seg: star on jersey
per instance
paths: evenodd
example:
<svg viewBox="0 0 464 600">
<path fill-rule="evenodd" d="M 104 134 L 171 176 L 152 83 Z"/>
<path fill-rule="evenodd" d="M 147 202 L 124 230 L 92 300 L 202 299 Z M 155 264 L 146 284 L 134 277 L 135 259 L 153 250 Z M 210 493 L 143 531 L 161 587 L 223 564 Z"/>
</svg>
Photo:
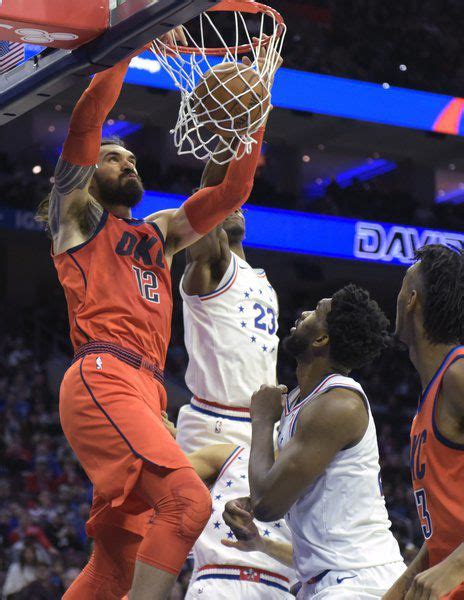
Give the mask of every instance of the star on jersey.
<svg viewBox="0 0 464 600">
<path fill-rule="evenodd" d="M 259 291 L 260 294 L 263 294 L 263 290 L 261 288 Z"/>
<path fill-rule="evenodd" d="M 219 494 L 215 496 L 215 500 L 220 500 L 222 496 L 223 495 Z"/>
<path fill-rule="evenodd" d="M 219 529 L 221 525 L 222 524 L 218 521 L 217 520 L 214 524 L 214 528 L 217 529 Z"/>
<path fill-rule="evenodd" d="M 265 537 L 269 537 L 271 532 L 267 529 L 265 529 L 263 533 L 263 534 Z"/>
<path fill-rule="evenodd" d="M 267 347 L 268 346 L 264 345 L 262 347 L 263 352 L 267 352 Z"/>
<path fill-rule="evenodd" d="M 232 480 L 228 480 L 226 483 L 226 487 L 231 487 L 233 484 Z"/>
<path fill-rule="evenodd" d="M 233 532 L 230 529 L 228 533 L 227 532 L 227 537 L 228 539 L 232 539 L 234 536 Z"/>
<path fill-rule="evenodd" d="M 243 306 L 239 306 L 239 312 L 242 313 L 244 312 L 244 308 Z"/>
<path fill-rule="evenodd" d="M 256 338 L 255 336 L 251 336 L 251 342 L 254 343 L 256 342 Z"/>
<path fill-rule="evenodd" d="M 244 292 L 245 298 L 249 298 L 250 296 L 249 292 Z"/>
<path fill-rule="evenodd" d="M 240 476 L 241 479 L 246 479 L 246 475 L 243 474 L 241 475 Z"/>
<path fill-rule="evenodd" d="M 246 327 L 246 322 L 244 321 L 241 322 L 241 327 L 244 328 Z"/>
<path fill-rule="evenodd" d="M 278 528 L 279 530 L 282 526 L 281 523 L 277 522 L 278 523 L 274 523 L 274 527 Z"/>
</svg>

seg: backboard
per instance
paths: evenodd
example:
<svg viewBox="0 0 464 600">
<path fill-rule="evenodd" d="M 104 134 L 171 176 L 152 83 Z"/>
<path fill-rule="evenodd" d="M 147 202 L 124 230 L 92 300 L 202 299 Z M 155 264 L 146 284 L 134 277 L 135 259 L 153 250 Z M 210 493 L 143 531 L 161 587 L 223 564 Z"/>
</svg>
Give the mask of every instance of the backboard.
<svg viewBox="0 0 464 600">
<path fill-rule="evenodd" d="M 21 115 L 67 88 L 72 86 L 76 81 L 109 67 L 128 56 L 154 38 L 187 21 L 218 4 L 221 0 L 78 0 L 49 0 L 30 4 L 30 0 L 2 0 L 0 4 L 0 39 L 42 45 L 44 50 L 0 76 L 0 125 Z"/>
</svg>

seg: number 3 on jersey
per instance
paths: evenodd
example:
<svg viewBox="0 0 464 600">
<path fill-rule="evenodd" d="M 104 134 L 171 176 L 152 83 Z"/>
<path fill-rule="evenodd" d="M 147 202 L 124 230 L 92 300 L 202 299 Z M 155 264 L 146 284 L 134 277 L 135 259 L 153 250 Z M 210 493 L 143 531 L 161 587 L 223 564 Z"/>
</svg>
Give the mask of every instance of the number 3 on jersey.
<svg viewBox="0 0 464 600">
<path fill-rule="evenodd" d="M 142 297 L 146 300 L 153 303 L 159 303 L 159 295 L 155 292 L 158 288 L 158 281 L 156 275 L 151 271 L 143 270 L 136 266 L 132 266 L 135 274 L 139 290 Z"/>
<path fill-rule="evenodd" d="M 424 489 L 418 489 L 414 494 L 421 524 L 421 528 L 425 539 L 429 539 L 433 532 L 433 528 L 431 516 L 427 508 L 427 502 L 426 493 Z"/>
</svg>

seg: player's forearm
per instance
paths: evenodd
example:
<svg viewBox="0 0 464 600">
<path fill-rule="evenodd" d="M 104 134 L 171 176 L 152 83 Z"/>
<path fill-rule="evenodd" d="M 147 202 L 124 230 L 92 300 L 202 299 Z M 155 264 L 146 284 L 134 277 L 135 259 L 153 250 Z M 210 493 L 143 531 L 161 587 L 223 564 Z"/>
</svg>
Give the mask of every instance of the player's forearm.
<svg viewBox="0 0 464 600">
<path fill-rule="evenodd" d="M 391 589 L 387 594 L 388 599 L 388 594 L 394 592 L 394 596 L 395 598 L 402 594 L 406 594 L 416 576 L 428 568 L 428 552 L 426 544 L 425 542 L 416 556 L 405 571 L 394 584 Z"/>
<path fill-rule="evenodd" d="M 96 74 L 74 108 L 70 123 L 69 132 L 63 148 L 62 158 L 69 163 L 82 166 L 95 165 L 97 161 L 101 142 L 101 130 L 107 116 L 118 99 L 130 60 L 126 59 L 111 68 Z"/>
<path fill-rule="evenodd" d="M 245 155 L 239 160 L 235 159 L 229 165 L 223 181 L 218 185 L 201 189 L 189 198 L 183 205 L 184 210 L 191 227 L 197 234 L 204 235 L 222 223 L 226 217 L 239 208 L 248 200 L 253 187 L 254 177 L 262 147 L 264 132 L 264 127 L 254 134 L 256 142 L 251 153 Z"/>
<path fill-rule="evenodd" d="M 263 498 L 267 491 L 267 477 L 274 463 L 274 445 L 273 441 L 274 423 L 271 421 L 260 421 L 252 420 L 252 439 L 249 466 L 249 477 L 251 502 L 256 516 L 259 520 L 272 520 L 272 515 L 268 516 L 263 510 L 261 503 Z"/>
<path fill-rule="evenodd" d="M 262 546 L 261 551 L 272 558 L 291 568 L 293 567 L 293 549 L 291 544 L 272 540 L 266 538 L 262 538 L 263 542 Z"/>
</svg>

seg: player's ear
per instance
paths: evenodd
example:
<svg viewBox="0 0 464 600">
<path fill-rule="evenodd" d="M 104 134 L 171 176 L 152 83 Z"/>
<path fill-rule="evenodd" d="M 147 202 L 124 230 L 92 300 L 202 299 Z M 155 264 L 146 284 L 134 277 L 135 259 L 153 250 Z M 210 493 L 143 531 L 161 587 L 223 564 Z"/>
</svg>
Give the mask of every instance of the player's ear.
<svg viewBox="0 0 464 600">
<path fill-rule="evenodd" d="M 408 312 L 412 312 L 417 306 L 419 300 L 418 297 L 418 292 L 416 289 L 412 289 L 409 294 L 408 297 L 406 304 L 406 311 Z"/>
</svg>

